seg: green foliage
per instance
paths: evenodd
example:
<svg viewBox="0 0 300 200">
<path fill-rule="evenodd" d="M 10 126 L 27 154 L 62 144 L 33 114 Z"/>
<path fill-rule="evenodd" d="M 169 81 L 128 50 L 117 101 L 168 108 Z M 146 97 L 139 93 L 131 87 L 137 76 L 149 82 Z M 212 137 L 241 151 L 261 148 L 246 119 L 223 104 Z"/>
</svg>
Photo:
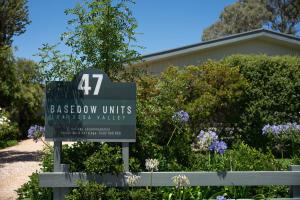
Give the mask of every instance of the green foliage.
<svg viewBox="0 0 300 200">
<path fill-rule="evenodd" d="M 43 114 L 42 108 L 43 90 L 41 84 L 37 80 L 38 73 L 37 68 L 34 62 L 29 60 L 21 59 L 16 60 L 10 48 L 0 48 L 0 65 L 2 66 L 0 76 L 0 83 L 1 81 L 0 90 L 0 107 L 5 108 L 10 114 L 11 120 L 16 123 L 21 133 L 22 134 L 16 133 L 20 136 L 26 137 L 28 128 L 30 127 L 30 125 L 43 122 L 42 118 Z M 18 137 L 13 139 L 19 139 Z"/>
<path fill-rule="evenodd" d="M 289 163 L 292 163 L 294 165 L 300 165 L 300 155 L 297 155 L 292 158 L 292 162 L 283 162 L 287 164 Z"/>
<path fill-rule="evenodd" d="M 281 124 L 289 122 L 294 122 L 299 123 L 300 119 L 299 113 L 300 107 L 300 95 L 299 91 L 300 85 L 300 58 L 288 56 L 280 57 L 269 57 L 264 55 L 258 56 L 247 56 L 239 55 L 226 58 L 223 62 L 232 67 L 240 66 L 240 72 L 248 81 L 250 85 L 248 89 L 245 92 L 245 111 L 240 113 L 243 132 L 243 139 L 249 144 L 259 147 L 268 146 L 266 137 L 261 136 L 262 131 L 261 130 L 265 124 Z"/>
<path fill-rule="evenodd" d="M 0 149 L 6 148 L 12 146 L 14 146 L 18 144 L 18 141 L 16 140 L 3 140 L 5 141 L 1 140 L 0 141 Z"/>
<path fill-rule="evenodd" d="M 202 170 L 207 170 L 220 171 L 233 169 L 234 170 L 287 170 L 288 165 L 299 163 L 299 158 L 295 158 L 295 160 L 275 160 L 274 156 L 270 153 L 264 153 L 261 151 L 242 143 L 238 143 L 234 145 L 232 150 L 228 150 L 223 156 L 217 154 L 211 155 L 211 160 L 209 161 L 209 157 L 206 155 L 193 153 L 193 162 L 190 163 L 189 170 L 197 171 Z M 288 193 L 287 187 L 280 186 L 272 187 L 231 187 L 189 187 L 184 189 L 184 193 L 185 199 L 207 199 L 214 198 L 218 195 L 226 195 L 232 198 L 246 198 L 244 197 L 254 198 L 254 195 L 260 194 L 266 197 L 286 197 Z M 138 200 L 143 199 L 149 199 L 149 190 L 142 188 L 114 188 L 105 187 L 94 183 L 80 183 L 78 188 L 74 189 L 68 196 L 69 199 L 84 199 L 88 198 L 103 199 L 107 199 L 111 200 L 116 199 L 134 199 Z M 39 199 L 39 197 L 51 197 L 49 190 L 42 190 L 38 186 L 38 182 L 33 175 L 31 181 L 24 185 L 17 191 L 21 197 L 30 197 L 25 195 L 31 195 L 32 199 Z M 78 161 L 72 156 L 78 156 L 82 154 L 86 155 L 86 151 L 91 151 L 96 150 L 96 144 L 94 147 L 93 143 L 75 143 L 75 147 L 69 146 L 63 146 L 63 152 L 69 152 L 63 156 L 65 157 L 69 157 L 69 160 Z M 174 199 L 176 190 L 170 187 L 162 187 L 158 188 L 153 188 L 151 194 L 153 200 L 157 199 Z M 52 170 L 53 164 L 53 154 L 52 150 L 47 150 L 43 159 L 43 171 L 48 171 Z M 111 169 L 106 169 L 111 172 L 114 167 L 115 163 L 103 163 L 111 166 Z M 105 144 L 103 148 L 109 149 L 116 152 L 116 149 L 113 149 Z M 93 157 L 94 153 L 90 152 L 89 160 Z M 107 160 L 108 158 L 102 154 L 102 159 Z M 74 163 L 70 167 L 76 171 L 80 171 L 75 169 L 74 168 Z M 95 159 L 95 166 L 99 165 Z M 114 154 L 110 154 L 111 158 L 115 156 Z M 33 194 L 39 194 L 34 196 Z"/>
<path fill-rule="evenodd" d="M 62 162 L 70 165 L 70 171 L 84 171 L 96 173 L 109 173 L 107 172 L 116 173 L 120 172 L 123 170 L 121 153 L 121 149 L 119 145 L 115 144 L 101 143 L 81 142 L 77 142 L 72 145 L 68 146 L 69 145 L 64 145 L 63 150 L 63 160 Z M 132 162 L 135 167 L 136 163 Z"/>
<path fill-rule="evenodd" d="M 36 63 L 30 60 L 22 59 L 18 59 L 16 62 L 16 67 L 18 80 L 20 87 L 19 93 L 16 93 L 16 100 L 12 103 L 13 105 L 11 110 L 14 121 L 17 122 L 23 137 L 23 138 L 27 138 L 27 131 L 29 127 L 33 124 L 44 124 L 43 117 L 43 109 L 42 105 L 44 96 L 44 92 L 42 84 L 39 82 L 38 77 L 39 76 L 38 69 Z"/>
<path fill-rule="evenodd" d="M 280 160 L 276 160 L 274 156 L 270 151 L 265 153 L 261 150 L 258 150 L 243 143 L 235 143 L 232 147 L 232 149 L 228 150 L 222 155 L 214 153 L 210 155 L 198 153 L 194 155 L 191 171 L 218 171 L 225 174 L 227 170 L 228 171 L 273 171 L 288 170 L 288 168 L 291 164 L 296 162 L 291 160 L 283 162 Z M 227 186 L 217 189 L 211 188 L 208 194 L 223 193 L 218 195 L 226 194 L 232 198 L 254 198 L 254 195 L 259 195 L 264 197 L 262 198 L 279 197 L 284 197 L 288 195 L 288 187 L 284 186 L 260 187 L 233 187 Z"/>
<path fill-rule="evenodd" d="M 216 122 L 223 123 L 229 123 L 236 122 L 242 106 L 243 91 L 247 88 L 247 82 L 239 73 L 239 67 L 229 67 L 224 64 L 211 61 L 201 66 L 191 66 L 181 69 L 174 67 L 170 67 L 163 73 L 161 77 L 142 76 L 137 82 L 138 86 L 138 97 L 137 110 L 138 114 L 137 121 L 137 142 L 133 146 L 131 155 L 136 156 L 141 162 L 146 158 L 156 158 L 160 160 L 160 170 L 178 170 L 185 166 L 189 166 L 191 151 L 190 145 L 200 130 L 208 124 L 212 124 Z M 177 131 L 174 136 L 170 145 L 166 145 L 175 127 L 172 121 L 172 114 L 182 109 L 186 111 L 190 114 L 190 119 L 187 126 L 183 126 L 181 131 Z"/>
<path fill-rule="evenodd" d="M 87 172 L 98 173 L 98 174 L 103 173 L 118 173 L 123 171 L 122 158 L 121 150 L 120 146 L 112 147 L 107 144 L 103 144 L 101 149 L 98 151 L 94 153 L 84 162 L 86 169 Z"/>
<path fill-rule="evenodd" d="M 52 149 L 46 147 L 46 148 L 43 149 L 43 154 L 41 160 L 42 164 L 41 165 L 41 170 L 44 172 L 52 172 L 54 167 L 54 161 L 53 148 L 50 148 Z"/>
<path fill-rule="evenodd" d="M 75 74 L 84 69 L 84 66 L 80 63 L 82 62 L 72 55 L 62 54 L 61 51 L 57 50 L 58 43 L 57 45 L 42 44 L 44 45 L 40 48 L 39 49 L 39 53 L 36 55 L 40 57 L 40 61 L 38 63 L 38 70 L 40 75 L 39 79 L 42 81 L 56 81 L 54 80 L 68 81 L 72 80 Z"/>
<path fill-rule="evenodd" d="M 135 46 L 135 30 L 137 27 L 137 23 L 129 8 L 131 1 L 126 0 L 118 1 L 107 0 L 97 1 L 86 0 L 82 4 L 78 4 L 75 8 L 66 10 L 65 13 L 74 17 L 67 22 L 69 26 L 68 31 L 61 35 L 61 41 L 72 50 L 71 54 L 63 54 L 57 49 L 57 45 L 44 44 L 37 55 L 41 58 L 39 65 L 42 80 L 70 80 L 80 71 L 85 68 L 92 67 L 101 69 L 108 74 L 111 79 L 121 79 L 120 74 L 123 74 L 124 66 L 138 60 L 139 54 L 136 50 L 138 46 Z"/>
<path fill-rule="evenodd" d="M 300 1 L 298 0 L 240 0 L 226 7 L 225 7 L 219 17 L 219 20 L 203 31 L 202 39 L 203 41 L 208 40 L 219 38 L 225 36 L 248 31 L 260 28 L 266 27 L 266 26 L 276 31 L 295 35 L 300 30 L 296 29 L 300 22 Z"/>
<path fill-rule="evenodd" d="M 29 181 L 21 186 L 17 191 L 18 195 L 18 199 L 22 200 L 23 199 L 40 200 L 47 200 L 47 199 L 51 200 L 52 198 L 52 188 L 43 188 L 39 186 L 39 179 L 38 177 L 39 173 L 35 172 L 30 176 L 29 177 Z M 53 171 L 53 149 L 45 148 L 43 151 L 42 160 L 41 158 L 42 163 L 41 167 L 41 171 L 45 172 L 49 172 Z"/>
<path fill-rule="evenodd" d="M 1 0 L 0 3 L 0 48 L 7 45 L 10 46 L 12 43 L 12 37 L 16 35 L 19 35 L 25 32 L 25 26 L 31 22 L 28 18 L 28 13 L 27 0 Z"/>
<path fill-rule="evenodd" d="M 277 154 L 281 155 L 281 158 L 288 157 L 290 156 L 291 157 L 295 155 L 300 155 L 300 131 L 287 131 L 287 132 L 277 135 L 268 134 L 267 136 L 268 138 L 271 142 L 274 153 Z"/>
<path fill-rule="evenodd" d="M 298 0 L 267 0 L 267 7 L 268 11 L 272 13 L 272 17 L 270 21 L 271 23 L 271 28 L 274 30 L 290 34 L 295 34 L 299 32 L 299 29 L 296 27 L 299 25 L 300 21 L 300 1 Z"/>
<path fill-rule="evenodd" d="M 226 7 L 225 7 L 219 17 L 218 21 L 213 24 L 203 31 L 202 40 L 204 41 L 219 38 L 228 35 L 245 32 L 263 27 L 266 22 L 271 19 L 272 13 L 267 9 L 266 4 L 266 0 L 240 0 Z"/>
<path fill-rule="evenodd" d="M 66 14 L 76 16 L 67 23 L 72 27 L 76 27 L 72 31 L 64 33 L 62 37 L 66 45 L 72 48 L 73 52 L 80 57 L 81 62 L 86 62 L 87 66 L 99 68 L 108 74 L 108 76 L 113 77 L 123 68 L 125 64 L 132 61 L 137 58 L 138 52 L 132 49 L 130 45 L 135 41 L 135 30 L 137 27 L 137 23 L 128 6 L 132 1 L 125 0 L 114 2 L 111 0 L 104 0 L 100 1 L 85 1 L 83 5 L 78 4 L 75 8 L 66 10 Z"/>
<path fill-rule="evenodd" d="M 71 146 L 63 146 L 62 163 L 65 163 L 70 165 L 70 171 L 75 171 L 73 172 L 80 171 L 84 171 L 85 169 L 85 167 L 84 162 L 93 154 L 101 149 L 101 144 L 97 143 L 80 142 L 76 142 Z"/>
<path fill-rule="evenodd" d="M 69 194 L 66 198 L 66 200 L 92 200 L 92 199 L 96 200 L 104 199 L 105 193 L 105 186 L 96 183 L 90 182 L 88 183 L 79 183 L 78 185 L 79 187 L 75 189 L 73 189 L 71 194 Z"/>
<path fill-rule="evenodd" d="M 26 0 L 0 0 L 0 64 L 1 68 L 0 79 L 1 84 L 0 87 L 0 107 L 5 108 L 10 112 L 12 121 L 17 122 L 20 130 L 23 135 L 26 135 L 26 131 L 32 123 L 42 122 L 42 112 L 41 108 L 42 100 L 42 90 L 40 86 L 37 82 L 33 83 L 33 79 L 35 79 L 38 74 L 36 70 L 35 62 L 23 59 L 15 59 L 11 45 L 13 40 L 13 36 L 21 34 L 25 32 L 25 26 L 29 24 L 27 2 Z"/>
<path fill-rule="evenodd" d="M 193 155 L 194 157 L 192 165 L 192 171 L 250 171 L 273 171 L 281 169 L 280 165 L 275 158 L 271 152 L 264 153 L 260 150 L 258 150 L 243 143 L 237 143 L 233 145 L 231 150 L 228 150 L 222 155 L 215 153 L 209 153 L 203 154 L 197 153 Z"/>
<path fill-rule="evenodd" d="M 19 131 L 16 123 L 11 122 L 9 114 L 4 109 L 0 108 L 0 141 L 2 141 L 3 142 L 1 146 L 5 147 L 3 146 L 9 145 L 8 141 L 11 140 L 13 140 L 9 143 L 12 144 L 14 140 L 17 140 L 19 136 Z"/>
<path fill-rule="evenodd" d="M 78 172 L 79 171 L 84 171 L 96 173 L 117 173 L 122 171 L 123 169 L 121 151 L 120 144 L 103 143 L 77 142 L 70 146 L 66 145 L 63 146 L 63 157 L 62 155 L 63 160 L 62 162 L 70 165 L 70 171 Z M 133 171 L 141 171 L 140 162 L 136 158 L 132 157 L 129 161 L 130 169 Z M 48 159 L 46 163 L 47 165 L 48 170 L 53 162 L 53 161 Z M 47 157 L 46 155 L 44 161 L 45 163 L 45 159 L 49 157 L 50 153 Z"/>
<path fill-rule="evenodd" d="M 149 192 L 149 190 L 145 189 L 141 188 L 143 189 L 138 188 L 133 190 L 130 190 L 129 193 L 130 199 L 135 200 L 148 200 L 150 195 Z M 151 198 L 154 199 L 156 198 Z"/>
<path fill-rule="evenodd" d="M 29 182 L 25 183 L 22 187 L 17 190 L 18 196 L 19 196 L 18 199 L 20 200 L 30 198 L 28 199 L 35 200 L 51 200 L 52 198 L 52 189 L 48 188 L 43 188 L 39 187 L 39 185 L 38 172 L 34 173 L 28 178 L 30 178 Z"/>
<path fill-rule="evenodd" d="M 0 64 L 1 68 L 0 79 L 1 84 L 0 85 L 0 99 L 1 99 L 0 103 L 0 107 L 5 108 L 12 106 L 12 102 L 16 100 L 16 93 L 18 93 L 20 89 L 19 83 L 17 77 L 17 73 L 15 65 L 15 59 L 13 55 L 12 49 L 7 47 L 1 47 L 0 45 Z"/>
<path fill-rule="evenodd" d="M 111 188 L 103 186 L 103 185 L 92 182 L 88 182 L 84 183 L 80 182 L 78 184 L 79 187 L 75 189 L 74 188 L 66 198 L 68 200 L 86 200 L 84 199 L 90 200 L 94 199 L 113 200 L 148 200 L 149 198 L 149 191 L 143 188 L 142 189 L 136 188 L 138 189 L 132 189 L 128 190 L 128 188 L 120 189 L 122 188 Z M 153 200 L 156 199 L 162 199 L 160 198 L 155 198 L 154 196 Z M 156 195 L 159 196 L 161 195 Z"/>
<path fill-rule="evenodd" d="M 296 57 L 239 56 L 233 56 L 218 62 L 210 61 L 200 66 L 190 66 L 183 68 L 170 67 L 161 77 L 146 75 L 136 76 L 137 88 L 137 142 L 130 145 L 130 171 L 145 171 L 145 158 L 155 158 L 159 160 L 159 171 L 197 171 L 201 170 L 216 171 L 243 170 L 247 171 L 286 170 L 292 164 L 300 164 L 299 157 L 296 153 L 292 159 L 278 160 L 272 153 L 272 140 L 262 134 L 261 129 L 266 123 L 275 124 L 290 122 L 299 122 L 299 76 L 300 60 Z M 78 142 L 70 146 L 63 146 L 63 163 L 70 164 L 70 171 L 85 171 L 97 173 L 111 172 L 117 173 L 122 170 L 120 150 L 120 144 Z M 170 187 L 151 188 L 151 195 L 152 199 L 173 199 L 179 191 L 185 199 L 214 198 L 218 195 L 224 195 L 230 198 L 247 198 L 288 197 L 288 187 L 282 186 L 260 187 L 190 187 L 180 191 Z M 149 199 L 150 190 L 143 188 L 105 188 L 94 183 L 81 185 L 71 193 L 69 198 L 75 199 L 96 197 L 103 199 Z M 229 149 L 222 155 L 214 153 L 199 153 L 192 150 L 191 145 L 201 129 L 206 130 L 215 126 L 220 133 L 219 137 L 229 144 Z M 188 111 L 190 118 L 189 122 L 183 125 L 175 123 L 172 119 L 173 114 L 180 110 Z M 51 150 L 43 159 L 44 171 L 52 170 L 53 163 Z M 234 124 L 234 128 L 226 131 L 227 126 Z M 168 146 L 167 144 L 175 128 L 174 135 Z"/>
<path fill-rule="evenodd" d="M 4 141 L 13 140 L 17 140 L 19 137 L 19 129 L 18 129 L 16 124 L 14 123 L 11 124 L 7 126 L 2 126 L 1 124 L 0 129 L 0 140 Z"/>
<path fill-rule="evenodd" d="M 164 188 L 162 189 L 162 193 L 163 199 L 170 200 L 184 199 L 189 199 L 193 200 L 198 199 L 211 199 L 206 197 L 208 196 L 207 191 L 206 189 L 206 191 L 199 187 L 188 187 L 179 190 L 175 188 Z M 178 194 L 179 192 L 179 196 Z M 185 198 L 182 198 L 183 197 Z"/>
</svg>

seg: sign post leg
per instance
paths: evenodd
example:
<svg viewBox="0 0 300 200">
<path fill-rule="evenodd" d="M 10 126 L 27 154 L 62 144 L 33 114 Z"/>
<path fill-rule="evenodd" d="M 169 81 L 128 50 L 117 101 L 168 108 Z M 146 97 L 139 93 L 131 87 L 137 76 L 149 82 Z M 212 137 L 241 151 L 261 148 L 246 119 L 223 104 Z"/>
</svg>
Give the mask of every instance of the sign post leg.
<svg viewBox="0 0 300 200">
<path fill-rule="evenodd" d="M 129 143 L 123 142 L 122 145 L 122 156 L 123 160 L 124 172 L 129 172 Z"/>
<path fill-rule="evenodd" d="M 67 170 L 67 168 L 66 166 L 61 164 L 61 159 L 62 145 L 62 141 L 54 141 L 54 172 L 61 172 Z M 53 188 L 53 199 L 56 200 L 63 200 L 65 199 L 65 195 L 67 195 L 69 190 L 68 188 Z"/>
<path fill-rule="evenodd" d="M 291 188 L 291 197 L 294 198 L 299 198 L 300 196 L 300 187 L 298 184 L 297 186 L 293 186 L 289 187 Z M 300 171 L 300 166 L 298 165 L 291 165 L 289 169 L 291 171 Z"/>
<path fill-rule="evenodd" d="M 61 155 L 62 145 L 62 141 L 54 141 L 54 148 L 53 146 L 54 150 L 54 172 L 59 172 L 61 168 L 60 166 L 61 162 Z"/>
</svg>

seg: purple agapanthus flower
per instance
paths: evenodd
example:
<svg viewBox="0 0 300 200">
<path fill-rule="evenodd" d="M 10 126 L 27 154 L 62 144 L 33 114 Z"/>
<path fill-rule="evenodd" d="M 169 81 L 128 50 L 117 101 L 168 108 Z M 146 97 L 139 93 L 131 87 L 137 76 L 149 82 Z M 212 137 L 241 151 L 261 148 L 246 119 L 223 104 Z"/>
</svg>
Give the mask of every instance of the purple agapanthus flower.
<svg viewBox="0 0 300 200">
<path fill-rule="evenodd" d="M 174 113 L 174 115 L 172 117 L 173 120 L 177 122 L 185 123 L 188 122 L 189 118 L 189 114 L 186 112 L 182 110 L 179 111 Z"/>
<path fill-rule="evenodd" d="M 45 128 L 42 126 L 36 125 L 31 126 L 28 130 L 28 138 L 30 138 L 34 140 L 36 142 L 37 142 L 39 138 L 43 136 L 45 132 Z"/>
<path fill-rule="evenodd" d="M 263 135 L 267 135 L 271 130 L 271 128 L 270 124 L 265 125 L 262 129 L 262 133 Z"/>
<path fill-rule="evenodd" d="M 227 144 L 223 141 L 217 141 L 219 140 L 215 141 L 209 146 L 209 150 L 212 151 L 216 152 L 220 154 L 224 154 L 226 149 L 227 149 Z"/>
<path fill-rule="evenodd" d="M 296 123 L 292 123 L 288 122 L 289 123 L 278 125 L 272 125 L 268 124 L 263 127 L 262 130 L 262 134 L 264 135 L 271 134 L 275 136 L 277 136 L 281 134 L 286 133 L 289 131 L 293 131 L 300 132 L 300 125 Z"/>
<path fill-rule="evenodd" d="M 228 200 L 223 196 L 218 196 L 217 195 L 216 200 Z"/>
</svg>

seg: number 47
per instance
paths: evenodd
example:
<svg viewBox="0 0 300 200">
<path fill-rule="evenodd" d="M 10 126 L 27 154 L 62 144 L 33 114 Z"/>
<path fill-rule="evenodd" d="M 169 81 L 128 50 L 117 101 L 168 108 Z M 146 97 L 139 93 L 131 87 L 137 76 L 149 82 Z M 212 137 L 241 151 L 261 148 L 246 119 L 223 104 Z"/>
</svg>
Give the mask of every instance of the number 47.
<svg viewBox="0 0 300 200">
<path fill-rule="evenodd" d="M 81 79 L 78 85 L 78 90 L 82 90 L 84 91 L 84 95 L 88 95 L 90 90 L 91 90 L 91 87 L 89 85 L 89 74 L 83 74 Z M 93 78 L 97 78 L 97 81 L 95 89 L 93 95 L 98 95 L 100 90 L 101 84 L 103 80 L 103 74 L 93 74 L 92 76 Z"/>
</svg>

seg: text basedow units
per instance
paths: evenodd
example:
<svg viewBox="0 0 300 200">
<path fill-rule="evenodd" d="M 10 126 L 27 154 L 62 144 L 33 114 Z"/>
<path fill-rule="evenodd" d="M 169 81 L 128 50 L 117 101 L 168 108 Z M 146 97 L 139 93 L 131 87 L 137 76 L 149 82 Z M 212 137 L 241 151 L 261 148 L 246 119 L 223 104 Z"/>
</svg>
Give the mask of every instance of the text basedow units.
<svg viewBox="0 0 300 200">
<path fill-rule="evenodd" d="M 50 105 L 49 110 L 50 112 L 47 114 L 116 114 L 125 115 L 123 114 L 131 115 L 132 113 L 132 106 L 119 105 L 117 106 L 112 105 L 108 106 L 104 105 L 105 106 L 91 105 Z"/>
</svg>

